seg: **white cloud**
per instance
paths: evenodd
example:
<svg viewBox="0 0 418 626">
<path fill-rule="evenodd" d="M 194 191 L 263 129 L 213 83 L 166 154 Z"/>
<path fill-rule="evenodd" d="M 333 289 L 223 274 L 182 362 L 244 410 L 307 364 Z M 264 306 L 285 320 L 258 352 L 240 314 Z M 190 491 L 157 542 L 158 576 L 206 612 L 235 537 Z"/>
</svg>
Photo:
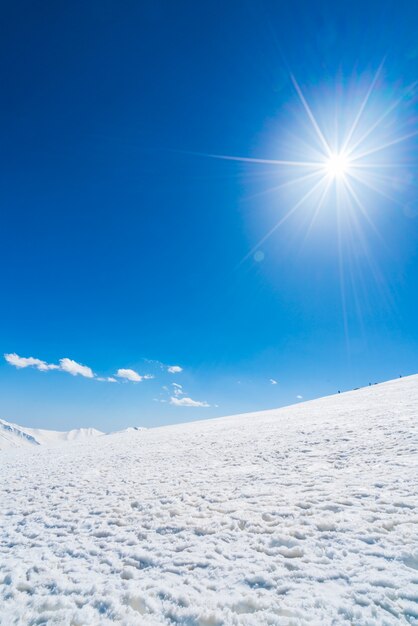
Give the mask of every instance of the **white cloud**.
<svg viewBox="0 0 418 626">
<path fill-rule="evenodd" d="M 60 361 L 60 368 L 61 370 L 69 373 L 74 376 L 79 375 L 88 378 L 94 378 L 95 374 L 90 367 L 80 364 L 72 359 L 66 358 L 61 358 Z"/>
<path fill-rule="evenodd" d="M 132 382 L 141 382 L 144 380 L 151 379 L 154 377 L 151 375 L 139 375 L 135 370 L 129 369 L 124 369 L 122 368 L 117 370 L 116 375 L 117 377 L 122 378 L 128 380 Z"/>
<path fill-rule="evenodd" d="M 298 398 L 296 399 L 303 399 L 303 397 L 304 396 L 300 395 L 295 396 Z"/>
<path fill-rule="evenodd" d="M 173 388 L 173 392 L 176 397 L 183 395 L 184 395 L 184 391 L 183 390 L 182 385 L 176 383 L 172 383 Z"/>
<path fill-rule="evenodd" d="M 271 378 L 270 380 L 269 378 L 269 382 L 273 385 L 277 385 L 278 383 L 276 380 Z"/>
<path fill-rule="evenodd" d="M 42 360 L 32 357 L 21 357 L 15 353 L 11 353 L 7 354 L 4 354 L 4 357 L 7 362 L 12 365 L 19 369 L 29 367 L 34 367 L 41 371 L 46 371 L 50 370 L 59 369 L 59 365 L 49 364 Z"/>
<path fill-rule="evenodd" d="M 41 371 L 58 370 L 66 372 L 74 376 L 79 375 L 88 378 L 97 380 L 101 382 L 117 383 L 119 381 L 113 376 L 97 376 L 90 367 L 81 364 L 69 358 L 60 358 L 59 365 L 48 363 L 40 359 L 32 357 L 21 357 L 15 353 L 5 353 L 4 358 L 10 364 L 19 369 L 33 367 Z M 152 375 L 140 375 L 135 371 L 131 369 L 119 369 L 115 375 L 120 378 L 134 382 L 141 382 L 141 381 L 154 378 Z"/>
<path fill-rule="evenodd" d="M 133 382 L 141 382 L 144 378 L 137 373 L 137 372 L 131 369 L 123 369 L 123 368 L 117 370 L 116 375 L 117 376 Z"/>
<path fill-rule="evenodd" d="M 188 407 L 210 407 L 210 405 L 206 402 L 197 401 L 192 399 L 188 397 L 178 397 L 174 396 L 170 398 L 170 404 L 177 406 Z"/>
<path fill-rule="evenodd" d="M 4 356 L 7 362 L 18 368 L 34 367 L 41 371 L 56 370 L 64 371 L 73 375 L 73 376 L 80 375 L 89 378 L 93 378 L 96 377 L 90 367 L 80 364 L 75 361 L 68 358 L 60 358 L 59 365 L 51 364 L 37 358 L 31 357 L 26 358 L 18 356 L 15 352 L 10 354 L 5 354 Z"/>
<path fill-rule="evenodd" d="M 173 365 L 175 366 L 168 366 L 167 369 L 168 372 L 173 374 L 182 372 L 183 370 L 183 368 L 177 365 Z"/>
</svg>

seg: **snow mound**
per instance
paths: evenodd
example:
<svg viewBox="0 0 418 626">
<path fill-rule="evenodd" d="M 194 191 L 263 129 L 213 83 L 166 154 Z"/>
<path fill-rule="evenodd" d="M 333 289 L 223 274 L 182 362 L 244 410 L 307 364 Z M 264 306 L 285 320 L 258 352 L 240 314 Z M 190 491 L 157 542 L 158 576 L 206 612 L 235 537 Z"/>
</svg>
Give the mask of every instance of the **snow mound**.
<svg viewBox="0 0 418 626">
<path fill-rule="evenodd" d="M 32 445 L 29 450 L 7 450 L 0 455 L 0 497 L 0 625 L 29 624 L 155 626 L 175 624 L 185 626 L 336 626 L 418 625 L 418 375 L 278 410 L 147 430 L 134 438 L 131 432 L 93 438 L 76 446 L 49 447 Z"/>
</svg>

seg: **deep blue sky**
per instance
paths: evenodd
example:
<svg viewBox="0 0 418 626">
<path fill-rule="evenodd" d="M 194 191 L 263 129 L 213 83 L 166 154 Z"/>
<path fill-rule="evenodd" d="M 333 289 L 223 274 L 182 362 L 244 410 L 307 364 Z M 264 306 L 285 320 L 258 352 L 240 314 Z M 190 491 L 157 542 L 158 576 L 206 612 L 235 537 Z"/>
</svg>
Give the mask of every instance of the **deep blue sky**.
<svg viewBox="0 0 418 626">
<path fill-rule="evenodd" d="M 384 63 L 365 124 L 399 97 L 402 101 L 390 117 L 391 132 L 400 136 L 417 126 L 417 94 L 411 86 L 418 78 L 418 3 L 407 1 L 386 2 L 132 1 L 14 2 L 3 5 L 0 38 L 1 117 L 0 344 L 2 351 L 55 363 L 65 357 L 90 367 L 98 376 L 111 376 L 121 367 L 156 376 L 151 380 L 115 384 L 31 367 L 17 369 L 3 359 L 0 368 L 0 417 L 28 425 L 58 429 L 90 425 L 109 430 L 136 424 L 149 426 L 278 406 L 389 378 L 417 372 L 418 324 L 418 225 L 416 139 L 393 149 L 400 170 L 387 168 L 394 202 L 370 191 L 366 197 L 367 213 L 382 235 L 380 240 L 361 216 L 360 237 L 344 232 L 339 246 L 333 201 L 328 202 L 307 237 L 309 206 L 278 229 L 257 249 L 257 243 L 286 212 L 297 196 L 271 188 L 286 181 L 287 173 L 277 167 L 212 159 L 201 153 L 282 159 L 295 150 L 294 136 L 310 137 L 309 125 L 289 76 L 292 71 L 317 116 L 328 122 L 337 91 L 344 116 L 350 115 L 384 56 Z M 169 404 L 174 382 L 183 386 L 184 395 L 211 407 L 185 407 Z M 184 368 L 178 375 L 147 359 Z"/>
</svg>

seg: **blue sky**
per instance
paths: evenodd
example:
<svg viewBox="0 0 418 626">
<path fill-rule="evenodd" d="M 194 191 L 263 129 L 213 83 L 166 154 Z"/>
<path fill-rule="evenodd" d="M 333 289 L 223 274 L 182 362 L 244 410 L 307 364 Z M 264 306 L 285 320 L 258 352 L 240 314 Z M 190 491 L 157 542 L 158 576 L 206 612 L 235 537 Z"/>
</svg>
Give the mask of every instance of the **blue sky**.
<svg viewBox="0 0 418 626">
<path fill-rule="evenodd" d="M 108 430 L 134 425 L 152 426 L 279 406 L 417 371 L 418 325 L 418 256 L 417 143 L 418 5 L 407 1 L 387 2 L 115 2 L 13 3 L 4 8 L 1 29 L 1 206 L 0 343 L 3 354 L 36 359 L 42 363 L 9 358 L 0 364 L 0 417 L 29 426 L 63 429 L 88 425 Z M 330 181 L 329 191 L 313 221 L 320 198 L 315 192 L 276 229 L 278 223 L 310 189 L 311 179 L 295 183 L 295 168 L 275 164 L 212 158 L 216 155 L 276 160 L 309 161 L 318 151 L 318 136 L 301 98 L 301 93 L 329 143 L 350 129 L 371 85 L 372 91 L 354 133 L 368 133 L 376 120 L 383 119 L 366 140 L 367 151 L 377 150 L 371 178 L 352 184 L 361 208 L 353 201 L 338 201 L 338 181 Z M 169 366 L 181 366 L 182 372 L 169 372 Z"/>
</svg>

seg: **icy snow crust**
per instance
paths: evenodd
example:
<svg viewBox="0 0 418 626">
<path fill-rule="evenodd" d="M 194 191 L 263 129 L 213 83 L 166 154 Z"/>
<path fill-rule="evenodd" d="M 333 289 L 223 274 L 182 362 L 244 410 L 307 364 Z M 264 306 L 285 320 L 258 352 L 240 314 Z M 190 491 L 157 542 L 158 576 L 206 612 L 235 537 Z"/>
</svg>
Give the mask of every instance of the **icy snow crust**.
<svg viewBox="0 0 418 626">
<path fill-rule="evenodd" d="M 34 447 L 0 453 L 0 624 L 137 625 L 179 624 L 186 626 L 328 624 L 382 625 L 418 624 L 418 576 L 417 449 L 418 375 L 404 379 L 279 410 L 102 437 L 55 447 Z"/>
</svg>

